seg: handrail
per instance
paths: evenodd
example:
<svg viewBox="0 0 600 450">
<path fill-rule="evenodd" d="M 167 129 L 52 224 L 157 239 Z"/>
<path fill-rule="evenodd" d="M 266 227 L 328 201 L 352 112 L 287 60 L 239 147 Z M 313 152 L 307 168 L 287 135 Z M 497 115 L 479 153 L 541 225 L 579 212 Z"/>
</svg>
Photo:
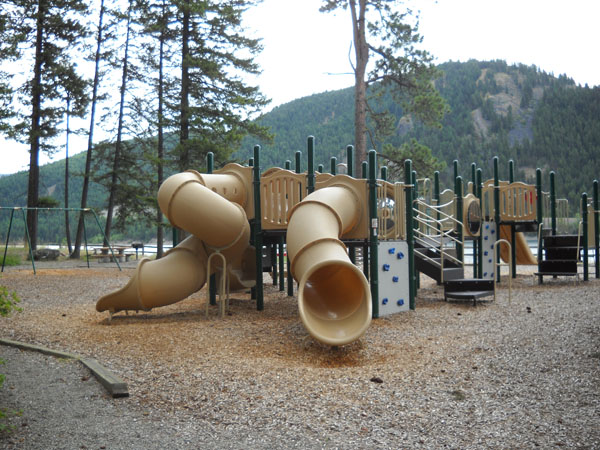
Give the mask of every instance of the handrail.
<svg viewBox="0 0 600 450">
<path fill-rule="evenodd" d="M 512 257 L 511 246 L 510 242 L 504 239 L 498 239 L 493 246 L 495 266 L 494 277 L 494 301 L 496 301 L 496 287 L 497 279 L 501 276 L 500 270 L 501 266 L 505 266 L 508 265 L 509 269 L 509 304 L 511 304 L 511 300 L 512 284 L 511 282 L 513 273 L 512 272 Z M 508 263 L 501 263 L 498 259 L 497 250 L 502 242 L 508 246 L 509 259 Z"/>
<path fill-rule="evenodd" d="M 430 239 L 431 243 L 435 242 L 436 246 L 439 244 L 440 261 L 440 282 L 444 283 L 444 262 L 446 258 L 455 263 L 462 266 L 464 271 L 464 261 L 447 253 L 444 250 L 446 242 L 443 242 L 447 239 L 456 245 L 462 243 L 464 246 L 464 238 L 463 242 L 450 234 L 450 229 L 446 228 L 445 231 L 443 225 L 449 222 L 463 225 L 456 218 L 439 209 L 450 204 L 441 205 L 437 206 L 429 205 L 421 200 L 415 199 L 413 207 L 415 212 L 414 219 L 417 223 L 424 226 L 425 231 L 422 231 L 418 228 L 414 228 L 415 235 L 424 240 Z M 441 219 L 431 216 L 419 209 L 419 205 L 436 210 L 436 213 L 444 217 Z M 423 255 L 424 259 L 435 262 L 433 258 Z M 434 231 L 434 233 L 427 233 L 426 231 Z"/>
</svg>

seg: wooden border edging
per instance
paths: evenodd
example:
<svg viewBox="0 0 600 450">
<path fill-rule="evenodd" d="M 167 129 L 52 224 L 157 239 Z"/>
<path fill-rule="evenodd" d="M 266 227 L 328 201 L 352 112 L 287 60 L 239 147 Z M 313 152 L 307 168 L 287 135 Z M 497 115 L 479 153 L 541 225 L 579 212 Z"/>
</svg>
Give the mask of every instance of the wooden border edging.
<svg viewBox="0 0 600 450">
<path fill-rule="evenodd" d="M 83 358 L 75 354 L 51 349 L 33 344 L 24 343 L 7 339 L 0 338 L 0 345 L 6 345 L 29 351 L 34 351 L 51 356 L 68 359 L 73 359 L 78 361 L 90 370 L 97 379 L 106 389 L 110 393 L 113 398 L 129 397 L 127 383 L 117 376 L 99 364 L 95 359 L 89 358 Z"/>
</svg>

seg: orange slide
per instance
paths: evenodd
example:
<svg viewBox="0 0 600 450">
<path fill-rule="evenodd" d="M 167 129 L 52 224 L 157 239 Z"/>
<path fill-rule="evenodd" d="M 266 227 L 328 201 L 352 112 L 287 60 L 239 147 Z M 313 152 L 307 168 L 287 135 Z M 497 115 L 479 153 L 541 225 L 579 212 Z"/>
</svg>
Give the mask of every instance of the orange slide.
<svg viewBox="0 0 600 450">
<path fill-rule="evenodd" d="M 516 258 L 518 265 L 537 265 L 537 259 L 532 253 L 522 232 L 516 232 Z M 515 245 L 515 244 L 511 242 L 511 234 L 509 225 L 501 225 L 500 230 L 500 238 L 506 240 L 512 244 L 510 245 Z M 507 246 L 501 245 L 500 248 L 501 257 L 504 262 L 508 262 L 510 258 L 508 254 L 509 250 Z"/>
</svg>

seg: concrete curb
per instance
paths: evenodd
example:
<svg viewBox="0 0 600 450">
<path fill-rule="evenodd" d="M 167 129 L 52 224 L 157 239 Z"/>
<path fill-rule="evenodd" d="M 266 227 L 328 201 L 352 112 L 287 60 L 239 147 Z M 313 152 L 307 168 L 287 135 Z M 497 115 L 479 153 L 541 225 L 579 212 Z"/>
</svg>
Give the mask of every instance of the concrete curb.
<svg viewBox="0 0 600 450">
<path fill-rule="evenodd" d="M 95 359 L 89 358 L 83 358 L 76 354 L 54 350 L 48 348 L 33 344 L 24 343 L 7 339 L 0 338 L 0 345 L 6 345 L 29 351 L 34 351 L 54 357 L 77 360 L 91 371 L 98 381 L 103 385 L 113 398 L 129 397 L 128 388 L 126 382 L 99 364 Z"/>
</svg>

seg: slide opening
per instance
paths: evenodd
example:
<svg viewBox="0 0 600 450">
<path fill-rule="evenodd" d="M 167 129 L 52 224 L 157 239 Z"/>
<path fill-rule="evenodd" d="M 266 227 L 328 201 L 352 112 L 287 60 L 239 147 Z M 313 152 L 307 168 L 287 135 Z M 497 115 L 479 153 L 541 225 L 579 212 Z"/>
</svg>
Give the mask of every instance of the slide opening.
<svg viewBox="0 0 600 450">
<path fill-rule="evenodd" d="M 322 342 L 332 345 L 342 345 L 353 341 L 363 334 L 371 321 L 371 302 L 369 286 L 362 272 L 350 262 L 336 261 L 317 264 L 306 276 L 300 286 L 299 299 L 299 308 L 302 321 L 311 335 Z"/>
</svg>

